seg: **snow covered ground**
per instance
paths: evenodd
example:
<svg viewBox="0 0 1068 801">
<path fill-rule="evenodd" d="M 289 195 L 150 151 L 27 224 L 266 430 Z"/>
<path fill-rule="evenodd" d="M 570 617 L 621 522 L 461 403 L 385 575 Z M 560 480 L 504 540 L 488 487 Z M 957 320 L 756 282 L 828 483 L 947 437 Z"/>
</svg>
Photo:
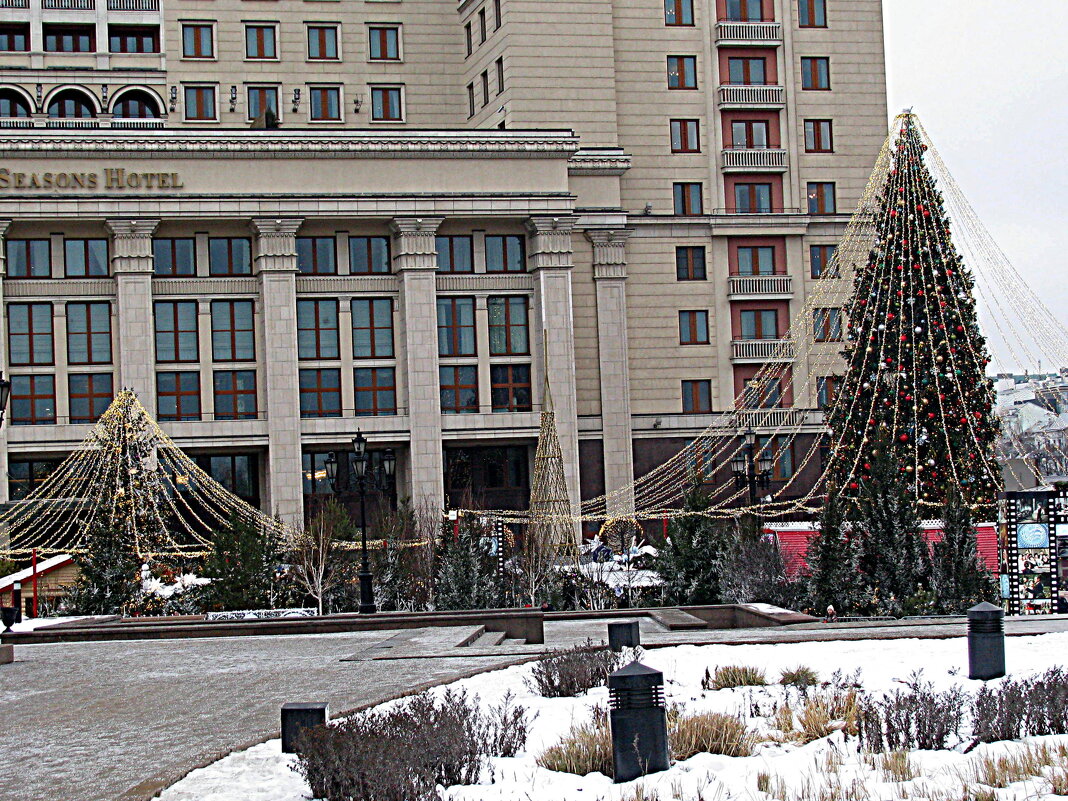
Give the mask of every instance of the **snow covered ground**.
<svg viewBox="0 0 1068 801">
<path fill-rule="evenodd" d="M 451 801 L 632 801 L 641 784 L 645 799 L 664 801 L 760 801 L 777 797 L 800 801 L 862 801 L 866 799 L 929 799 L 935 801 L 1054 799 L 1048 780 L 1037 778 L 982 795 L 964 794 L 965 778 L 983 756 L 1018 752 L 1026 746 L 1018 742 L 986 744 L 965 755 L 962 749 L 910 753 L 917 777 L 909 782 L 890 783 L 871 757 L 859 753 L 856 738 L 847 738 L 840 732 L 807 744 L 762 742 L 752 756 L 733 758 L 704 754 L 674 764 L 670 770 L 619 786 L 599 773 L 583 777 L 539 768 L 534 759 L 569 730 L 573 723 L 589 720 L 595 706 L 607 707 L 607 689 L 601 687 L 580 698 L 546 699 L 532 693 L 524 681 L 532 666 L 523 664 L 450 684 L 479 695 L 485 704 L 497 704 L 507 691 L 536 715 L 524 755 L 493 759 L 481 785 L 449 788 L 444 796 Z M 682 646 L 646 651 L 641 661 L 664 672 L 669 703 L 681 705 L 687 712 L 712 711 L 747 715 L 754 704 L 769 707 L 785 697 L 779 685 L 710 691 L 700 689 L 705 670 L 727 665 L 751 665 L 763 668 L 773 684 L 782 670 L 806 664 L 828 681 L 836 670 L 848 675 L 858 670 L 865 692 L 876 694 L 900 688 L 917 671 L 939 691 L 956 685 L 973 694 L 983 683 L 968 680 L 965 638 L 938 640 L 872 640 L 791 644 Z M 296 758 L 281 754 L 279 740 L 272 740 L 193 772 L 159 796 L 164 801 L 303 801 L 311 795 L 307 785 L 292 767 Z M 1007 659 L 1010 676 L 1020 677 L 1065 664 L 1068 653 L 1068 632 L 1007 639 Z M 1068 746 L 1068 736 L 1032 738 L 1029 743 Z M 771 732 L 766 718 L 747 720 L 759 735 Z M 765 789 L 770 781 L 774 795 L 756 790 L 760 773 Z"/>
<path fill-rule="evenodd" d="M 22 622 L 14 625 L 11 630 L 14 632 L 26 632 L 60 623 L 66 623 L 88 619 L 87 617 L 82 617 L 68 616 L 66 617 L 52 617 L 24 618 Z"/>
</svg>

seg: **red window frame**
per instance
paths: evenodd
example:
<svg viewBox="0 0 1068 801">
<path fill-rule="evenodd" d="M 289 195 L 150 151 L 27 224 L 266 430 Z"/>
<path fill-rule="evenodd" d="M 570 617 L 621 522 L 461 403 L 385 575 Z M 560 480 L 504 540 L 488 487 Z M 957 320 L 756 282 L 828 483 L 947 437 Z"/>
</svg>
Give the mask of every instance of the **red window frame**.
<svg viewBox="0 0 1068 801">
<path fill-rule="evenodd" d="M 298 359 L 305 360 L 338 359 L 340 355 L 339 345 L 340 337 L 340 328 L 338 300 L 318 298 L 320 299 L 299 299 L 297 303 L 298 311 L 297 316 L 298 338 L 302 331 L 314 331 L 314 354 L 298 353 Z M 335 326 L 323 325 L 322 309 L 333 307 Z M 301 317 L 301 309 L 313 309 L 311 325 L 302 324 Z M 333 332 L 333 349 L 323 347 L 331 332 Z"/>
<path fill-rule="evenodd" d="M 833 136 L 832 121 L 828 119 L 807 119 L 805 123 L 805 149 L 807 153 L 833 153 Z"/>
<path fill-rule="evenodd" d="M 277 29 L 276 25 L 254 24 L 245 25 L 246 60 L 277 60 L 278 56 Z M 269 30 L 272 34 L 270 41 L 273 52 L 269 56 L 266 52 L 267 37 L 264 33 Z M 251 41 L 254 45 L 254 52 L 249 53 L 250 33 L 254 33 L 254 37 Z"/>
<path fill-rule="evenodd" d="M 486 253 L 486 272 L 526 272 L 525 237 L 518 235 L 487 235 L 485 239 Z"/>
<path fill-rule="evenodd" d="M 693 0 L 665 0 L 665 25 L 669 27 L 692 27 L 695 25 L 694 18 Z"/>
<path fill-rule="evenodd" d="M 696 66 L 696 56 L 690 55 L 668 55 L 667 60 L 667 77 L 668 89 L 681 91 L 690 90 L 696 90 L 698 86 Z"/>
<path fill-rule="evenodd" d="M 314 236 L 312 237 L 297 237 L 298 269 L 301 274 L 308 275 L 336 275 L 338 271 L 337 265 L 336 242 L 335 238 L 330 236 Z M 324 260 L 327 264 L 320 264 L 320 256 L 324 253 L 329 255 Z M 310 254 L 311 264 L 303 260 L 303 256 Z M 302 248 L 311 248 L 303 254 Z"/>
<path fill-rule="evenodd" d="M 678 182 L 673 185 L 673 207 L 675 215 L 684 216 L 699 216 L 703 214 L 703 184 L 699 182 Z"/>
<path fill-rule="evenodd" d="M 112 363 L 112 341 L 110 301 L 100 302 L 69 302 L 66 306 L 68 353 L 68 363 L 79 365 L 108 364 Z M 84 308 L 86 331 L 73 331 L 71 310 L 79 307 Z M 74 352 L 72 344 L 79 336 L 84 338 L 85 346 L 86 360 L 76 360 L 71 356 Z M 94 336 L 107 335 L 107 351 L 103 358 L 95 352 L 94 343 Z M 103 319 L 107 327 L 99 330 L 94 329 L 93 308 L 99 309 L 102 307 L 106 310 Z"/>
<path fill-rule="evenodd" d="M 763 149 L 770 146 L 770 126 L 768 120 L 732 120 L 730 124 L 731 138 L 730 149 Z M 743 126 L 743 140 L 740 144 L 735 138 L 736 126 Z M 763 138 L 764 144 L 763 148 L 755 144 L 759 140 L 755 133 L 759 129 L 763 129 Z"/>
<path fill-rule="evenodd" d="M 730 1 L 727 0 L 726 7 L 726 13 L 722 21 L 737 22 L 757 22 L 764 21 L 764 15 L 763 0 L 737 0 L 739 6 L 737 15 L 733 16 L 730 15 Z M 756 5 L 756 20 L 753 17 L 751 5 Z"/>
<path fill-rule="evenodd" d="M 159 53 L 160 36 L 158 27 L 150 26 L 122 25 L 108 25 L 109 51 L 115 53 L 133 53 L 140 54 Z"/>
<path fill-rule="evenodd" d="M 739 312 L 738 323 L 739 327 L 737 339 L 742 340 L 774 340 L 780 338 L 779 313 L 779 309 L 744 309 Z M 754 336 L 750 338 L 744 336 L 745 327 L 744 323 L 745 315 L 755 315 L 753 328 Z M 775 316 L 774 330 L 770 332 L 763 330 L 766 312 L 774 312 Z"/>
<path fill-rule="evenodd" d="M 6 241 L 7 255 L 7 278 L 51 278 L 51 254 L 50 239 L 10 239 Z M 34 245 L 43 245 L 43 260 L 35 259 L 35 254 L 40 254 L 41 248 Z M 17 272 L 13 269 L 12 264 L 21 259 L 22 265 Z M 19 257 L 14 256 L 16 251 L 22 251 Z"/>
<path fill-rule="evenodd" d="M 299 374 L 300 414 L 302 418 L 317 418 L 340 417 L 342 412 L 340 372 L 339 368 L 315 368 L 309 369 L 301 368 Z M 323 378 L 328 375 L 332 378 L 336 376 L 336 382 L 324 383 Z M 334 395 L 337 399 L 337 405 L 328 404 L 326 400 L 331 400 Z M 308 404 L 311 408 L 306 408 L 307 399 L 314 399 L 314 404 Z M 314 384 L 306 385 L 306 380 L 314 378 Z"/>
<path fill-rule="evenodd" d="M 808 191 L 808 214 L 837 214 L 836 203 L 836 186 L 834 182 L 809 182 L 807 187 Z"/>
<path fill-rule="evenodd" d="M 670 127 L 671 153 L 701 153 L 700 145 L 699 120 L 693 119 L 671 119 Z"/>
<path fill-rule="evenodd" d="M 339 59 L 338 36 L 338 27 L 334 25 L 309 25 L 308 30 L 308 59 L 319 61 L 335 61 Z M 313 49 L 318 50 L 319 55 L 313 55 Z M 332 50 L 334 55 L 325 55 Z M 313 48 L 313 42 L 318 46 Z"/>
<path fill-rule="evenodd" d="M 161 363 L 190 363 L 199 361 L 199 340 L 198 323 L 199 311 L 197 301 L 154 301 L 154 330 L 156 345 L 156 362 Z M 184 305 L 193 307 L 193 328 L 182 328 L 178 309 Z M 174 358 L 160 358 L 158 342 L 161 336 L 171 338 L 171 348 Z M 181 334 L 193 334 L 193 342 L 192 353 L 183 355 Z M 161 310 L 165 310 L 165 316 L 161 316 Z"/>
<path fill-rule="evenodd" d="M 529 318 L 529 304 L 526 296 L 496 296 L 487 298 L 487 310 L 500 303 L 504 311 L 504 319 L 502 323 L 492 323 L 492 314 L 488 314 L 490 318 L 489 329 L 490 356 L 507 356 L 530 355 Z M 504 349 L 493 349 L 495 331 L 503 331 Z M 517 329 L 522 331 L 522 337 L 525 342 L 525 347 L 517 347 L 515 342 Z"/>
<path fill-rule="evenodd" d="M 801 57 L 802 89 L 808 91 L 830 91 L 831 87 L 830 78 L 829 57 Z M 825 73 L 821 77 L 821 72 Z"/>
<path fill-rule="evenodd" d="M 799 28 L 827 28 L 827 22 L 826 5 L 825 0 L 799 0 L 798 6 Z"/>
<path fill-rule="evenodd" d="M 255 370 L 222 370 L 213 372 L 214 420 L 227 420 L 256 419 L 258 415 L 258 407 Z M 242 398 L 252 398 L 252 408 L 242 410 L 240 402 Z M 239 386 L 239 378 L 247 379 L 250 375 L 252 379 L 250 388 Z"/>
<path fill-rule="evenodd" d="M 743 389 L 740 404 L 741 408 L 748 409 L 759 409 L 780 408 L 784 407 L 784 390 L 781 378 L 773 378 L 769 377 L 761 378 L 752 377 L 743 380 Z"/>
<path fill-rule="evenodd" d="M 734 252 L 735 262 L 731 275 L 740 276 L 767 276 L 776 274 L 776 254 L 774 245 L 739 245 Z M 771 251 L 771 272 L 764 272 L 760 271 L 761 251 Z M 749 253 L 749 272 L 742 272 L 742 251 Z"/>
<path fill-rule="evenodd" d="M 389 274 L 391 270 L 391 254 L 390 241 L 388 237 L 372 236 L 349 237 L 350 269 L 350 274 L 368 275 L 375 274 Z M 375 250 L 375 242 L 385 245 L 385 256 L 384 269 L 376 269 Z M 360 270 L 355 269 L 356 260 L 352 256 L 362 247 L 364 251 L 364 263 L 368 268 Z"/>
<path fill-rule="evenodd" d="M 456 357 L 477 356 L 477 329 L 475 319 L 475 301 L 473 297 L 438 297 L 437 302 L 439 311 L 443 303 L 449 303 L 449 322 L 443 323 L 439 312 L 437 324 L 438 330 L 439 356 L 446 357 Z M 460 317 L 457 311 L 461 303 L 465 305 L 469 304 L 472 310 L 471 324 L 459 323 Z M 468 352 L 462 350 L 462 334 L 465 330 L 469 330 L 471 334 L 472 349 Z M 447 340 L 450 346 L 445 353 L 440 352 L 441 336 L 442 331 L 447 332 Z"/>
<path fill-rule="evenodd" d="M 398 26 L 373 26 L 368 29 L 369 47 L 369 59 L 373 61 L 400 61 L 400 34 Z M 391 32 L 393 35 L 391 48 L 390 36 Z M 376 55 L 376 44 L 378 55 Z"/>
<path fill-rule="evenodd" d="M 396 87 L 372 87 L 371 91 L 372 97 L 372 121 L 403 122 L 402 109 L 401 89 Z M 381 115 L 375 115 L 375 108 L 381 108 Z M 376 97 L 380 100 L 376 103 Z"/>
<path fill-rule="evenodd" d="M 353 359 L 380 359 L 393 358 L 395 353 L 394 342 L 393 309 L 393 298 L 353 298 L 350 306 L 353 334 Z M 366 354 L 359 354 L 355 336 L 357 331 L 367 331 L 370 352 Z M 388 332 L 388 352 L 379 353 L 377 333 Z M 366 317 L 367 325 L 358 325 L 358 315 L 356 311 L 358 304 L 366 304 L 367 312 Z M 376 314 L 376 309 L 382 309 L 384 303 L 388 309 L 384 314 L 386 319 L 380 320 L 381 314 Z"/>
<path fill-rule="evenodd" d="M 842 380 L 841 376 L 822 376 L 817 378 L 817 409 L 824 410 L 833 406 L 838 393 L 842 385 Z"/>
<path fill-rule="evenodd" d="M 446 392 L 451 391 L 456 402 L 451 404 L 441 403 L 441 413 L 475 413 L 479 412 L 478 397 L 478 369 L 476 365 L 451 365 L 439 367 L 439 378 L 440 392 L 443 398 Z M 472 404 L 460 404 L 461 394 L 465 390 L 473 390 L 473 396 L 476 401 Z M 461 379 L 461 371 L 467 371 L 475 377 L 473 383 L 464 383 Z"/>
<path fill-rule="evenodd" d="M 491 400 L 493 412 L 528 412 L 532 410 L 531 372 L 529 364 L 491 364 Z"/>
<path fill-rule="evenodd" d="M 214 58 L 214 33 L 213 26 L 209 24 L 182 24 L 182 52 L 183 58 L 198 58 L 207 59 Z M 193 31 L 191 49 L 187 49 L 186 30 Z"/>
<path fill-rule="evenodd" d="M 473 238 L 469 235 L 439 235 L 434 238 L 437 257 L 437 267 L 439 273 L 461 273 L 465 274 L 474 272 L 473 259 Z M 467 265 L 457 268 L 457 243 L 466 242 Z M 441 263 L 444 255 L 446 259 L 446 264 Z M 442 244 L 446 244 L 445 253 L 442 248 Z"/>
<path fill-rule="evenodd" d="M 50 366 L 55 364 L 53 308 L 51 303 L 16 303 L 7 305 L 9 364 L 13 366 Z M 13 326 L 14 320 L 11 311 L 25 309 L 26 331 L 14 331 Z M 16 360 L 13 346 L 17 337 L 19 341 L 25 339 L 28 360 Z M 38 331 L 36 323 L 47 321 L 47 330 Z M 47 342 L 47 356 L 37 353 L 45 348 Z M 43 316 L 37 313 L 44 309 Z"/>
<path fill-rule="evenodd" d="M 69 374 L 68 379 L 69 419 L 72 424 L 87 423 L 95 423 L 110 404 L 114 396 L 114 379 L 112 373 L 97 373 L 95 374 Z M 74 404 L 76 400 L 85 400 L 88 405 L 89 415 L 76 415 L 74 411 Z M 76 378 L 86 378 L 86 392 L 76 392 L 73 384 Z M 99 414 L 94 414 L 94 407 L 99 403 L 102 407 Z M 96 386 L 106 382 L 106 388 Z"/>
<path fill-rule="evenodd" d="M 354 371 L 354 415 L 359 416 L 390 416 L 397 414 L 396 395 L 396 373 L 394 367 L 356 367 Z M 365 408 L 360 407 L 361 394 L 370 395 L 371 405 Z M 370 379 L 364 382 L 364 378 Z"/>
<path fill-rule="evenodd" d="M 218 362 L 233 362 L 256 361 L 255 332 L 255 303 L 250 300 L 234 300 L 232 301 L 212 301 L 210 310 L 212 329 L 212 360 Z M 252 345 L 251 354 L 247 357 L 238 357 L 242 345 L 238 340 L 239 334 L 248 334 Z M 237 312 L 239 304 L 249 310 L 247 327 L 240 327 Z M 224 355 L 221 348 L 217 347 L 217 338 L 223 338 L 229 350 L 229 356 Z"/>
<path fill-rule="evenodd" d="M 11 376 L 12 384 L 10 399 L 11 405 L 10 421 L 12 425 L 33 425 L 56 424 L 56 404 L 55 377 L 51 375 L 25 375 L 23 376 Z M 18 404 L 23 401 L 28 401 L 30 414 L 26 416 L 18 416 Z M 37 416 L 38 401 L 50 401 L 50 405 L 45 408 L 51 410 L 50 416 L 47 412 Z M 29 392 L 19 392 L 19 387 L 23 381 L 28 381 Z M 50 387 L 50 391 L 45 388 Z"/>
<path fill-rule="evenodd" d="M 762 86 L 767 85 L 768 76 L 767 59 L 763 57 L 755 56 L 736 56 L 728 58 L 728 64 L 727 85 Z M 742 80 L 738 82 L 731 80 L 732 66 L 737 63 L 740 63 L 742 68 Z M 753 66 L 758 61 L 761 65 L 762 82 L 755 83 L 753 79 Z"/>
<path fill-rule="evenodd" d="M 813 311 L 814 337 L 815 342 L 838 342 L 843 341 L 843 317 L 841 308 L 818 308 Z"/>
<path fill-rule="evenodd" d="M 709 344 L 710 338 L 708 314 L 708 310 L 684 310 L 679 312 L 679 323 L 680 345 L 704 345 Z M 700 329 L 702 321 L 704 329 L 703 337 Z"/>
<path fill-rule="evenodd" d="M 167 371 L 157 373 L 157 419 L 164 422 L 198 421 L 202 419 L 202 409 L 200 397 L 200 373 L 193 371 Z M 164 414 L 160 405 L 161 399 L 175 397 L 175 412 L 171 414 Z M 164 391 L 160 386 L 160 378 L 166 375 L 174 375 L 175 387 L 174 391 Z M 184 408 L 194 402 L 190 399 L 195 399 L 195 410 Z"/>
<path fill-rule="evenodd" d="M 185 100 L 185 116 L 187 120 L 205 120 L 212 121 L 217 118 L 215 87 L 211 86 L 186 86 L 184 94 Z M 192 109 L 189 101 L 191 96 L 193 98 Z"/>
<path fill-rule="evenodd" d="M 706 250 L 704 246 L 677 246 L 676 251 L 676 278 L 680 281 L 707 280 L 707 263 Z"/>
<path fill-rule="evenodd" d="M 830 244 L 820 244 L 818 245 L 810 245 L 810 276 L 813 278 L 834 277 L 838 277 L 837 272 L 833 275 L 827 271 L 832 262 L 834 254 L 836 249 L 836 245 Z"/>
<path fill-rule="evenodd" d="M 711 413 L 711 381 L 707 379 L 700 380 L 682 380 L 682 403 L 683 413 L 696 414 Z"/>
</svg>

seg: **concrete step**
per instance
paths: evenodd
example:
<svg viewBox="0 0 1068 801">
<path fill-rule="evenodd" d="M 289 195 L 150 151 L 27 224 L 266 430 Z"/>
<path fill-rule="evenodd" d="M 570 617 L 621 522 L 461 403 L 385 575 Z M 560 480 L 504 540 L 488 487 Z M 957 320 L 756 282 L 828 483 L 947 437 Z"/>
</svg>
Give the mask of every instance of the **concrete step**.
<svg viewBox="0 0 1068 801">
<path fill-rule="evenodd" d="M 649 617 L 668 631 L 680 631 L 701 630 L 709 628 L 707 622 L 691 614 L 676 608 L 662 608 L 648 611 Z"/>
<path fill-rule="evenodd" d="M 512 647 L 526 645 L 526 641 L 523 639 L 506 638 L 501 644 L 502 646 L 511 648 Z"/>
<path fill-rule="evenodd" d="M 465 645 L 478 649 L 495 647 L 501 645 L 506 639 L 506 632 L 487 632 L 483 631 L 478 637 Z"/>
</svg>

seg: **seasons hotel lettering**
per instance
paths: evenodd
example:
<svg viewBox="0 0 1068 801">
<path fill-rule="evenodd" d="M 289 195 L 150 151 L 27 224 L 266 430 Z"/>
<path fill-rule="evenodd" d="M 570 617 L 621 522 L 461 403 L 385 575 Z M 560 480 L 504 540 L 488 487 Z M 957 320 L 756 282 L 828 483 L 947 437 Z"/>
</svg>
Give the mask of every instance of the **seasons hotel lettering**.
<svg viewBox="0 0 1068 801">
<path fill-rule="evenodd" d="M 99 172 L 22 172 L 0 167 L 0 190 L 72 190 L 85 189 L 89 190 L 164 189 L 184 189 L 180 174 L 176 172 L 149 172 L 133 171 L 122 168 L 105 168 Z"/>
</svg>

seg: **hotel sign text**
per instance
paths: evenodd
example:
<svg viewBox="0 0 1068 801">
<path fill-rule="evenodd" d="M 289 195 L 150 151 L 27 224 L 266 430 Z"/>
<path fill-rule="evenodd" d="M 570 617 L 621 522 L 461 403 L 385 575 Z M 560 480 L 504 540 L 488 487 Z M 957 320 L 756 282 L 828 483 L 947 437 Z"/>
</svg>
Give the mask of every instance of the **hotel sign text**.
<svg viewBox="0 0 1068 801">
<path fill-rule="evenodd" d="M 122 168 L 105 168 L 98 172 L 22 172 L 0 167 L 0 190 L 124 190 L 128 189 L 177 190 L 185 188 L 178 172 L 145 172 L 129 170 Z"/>
</svg>

